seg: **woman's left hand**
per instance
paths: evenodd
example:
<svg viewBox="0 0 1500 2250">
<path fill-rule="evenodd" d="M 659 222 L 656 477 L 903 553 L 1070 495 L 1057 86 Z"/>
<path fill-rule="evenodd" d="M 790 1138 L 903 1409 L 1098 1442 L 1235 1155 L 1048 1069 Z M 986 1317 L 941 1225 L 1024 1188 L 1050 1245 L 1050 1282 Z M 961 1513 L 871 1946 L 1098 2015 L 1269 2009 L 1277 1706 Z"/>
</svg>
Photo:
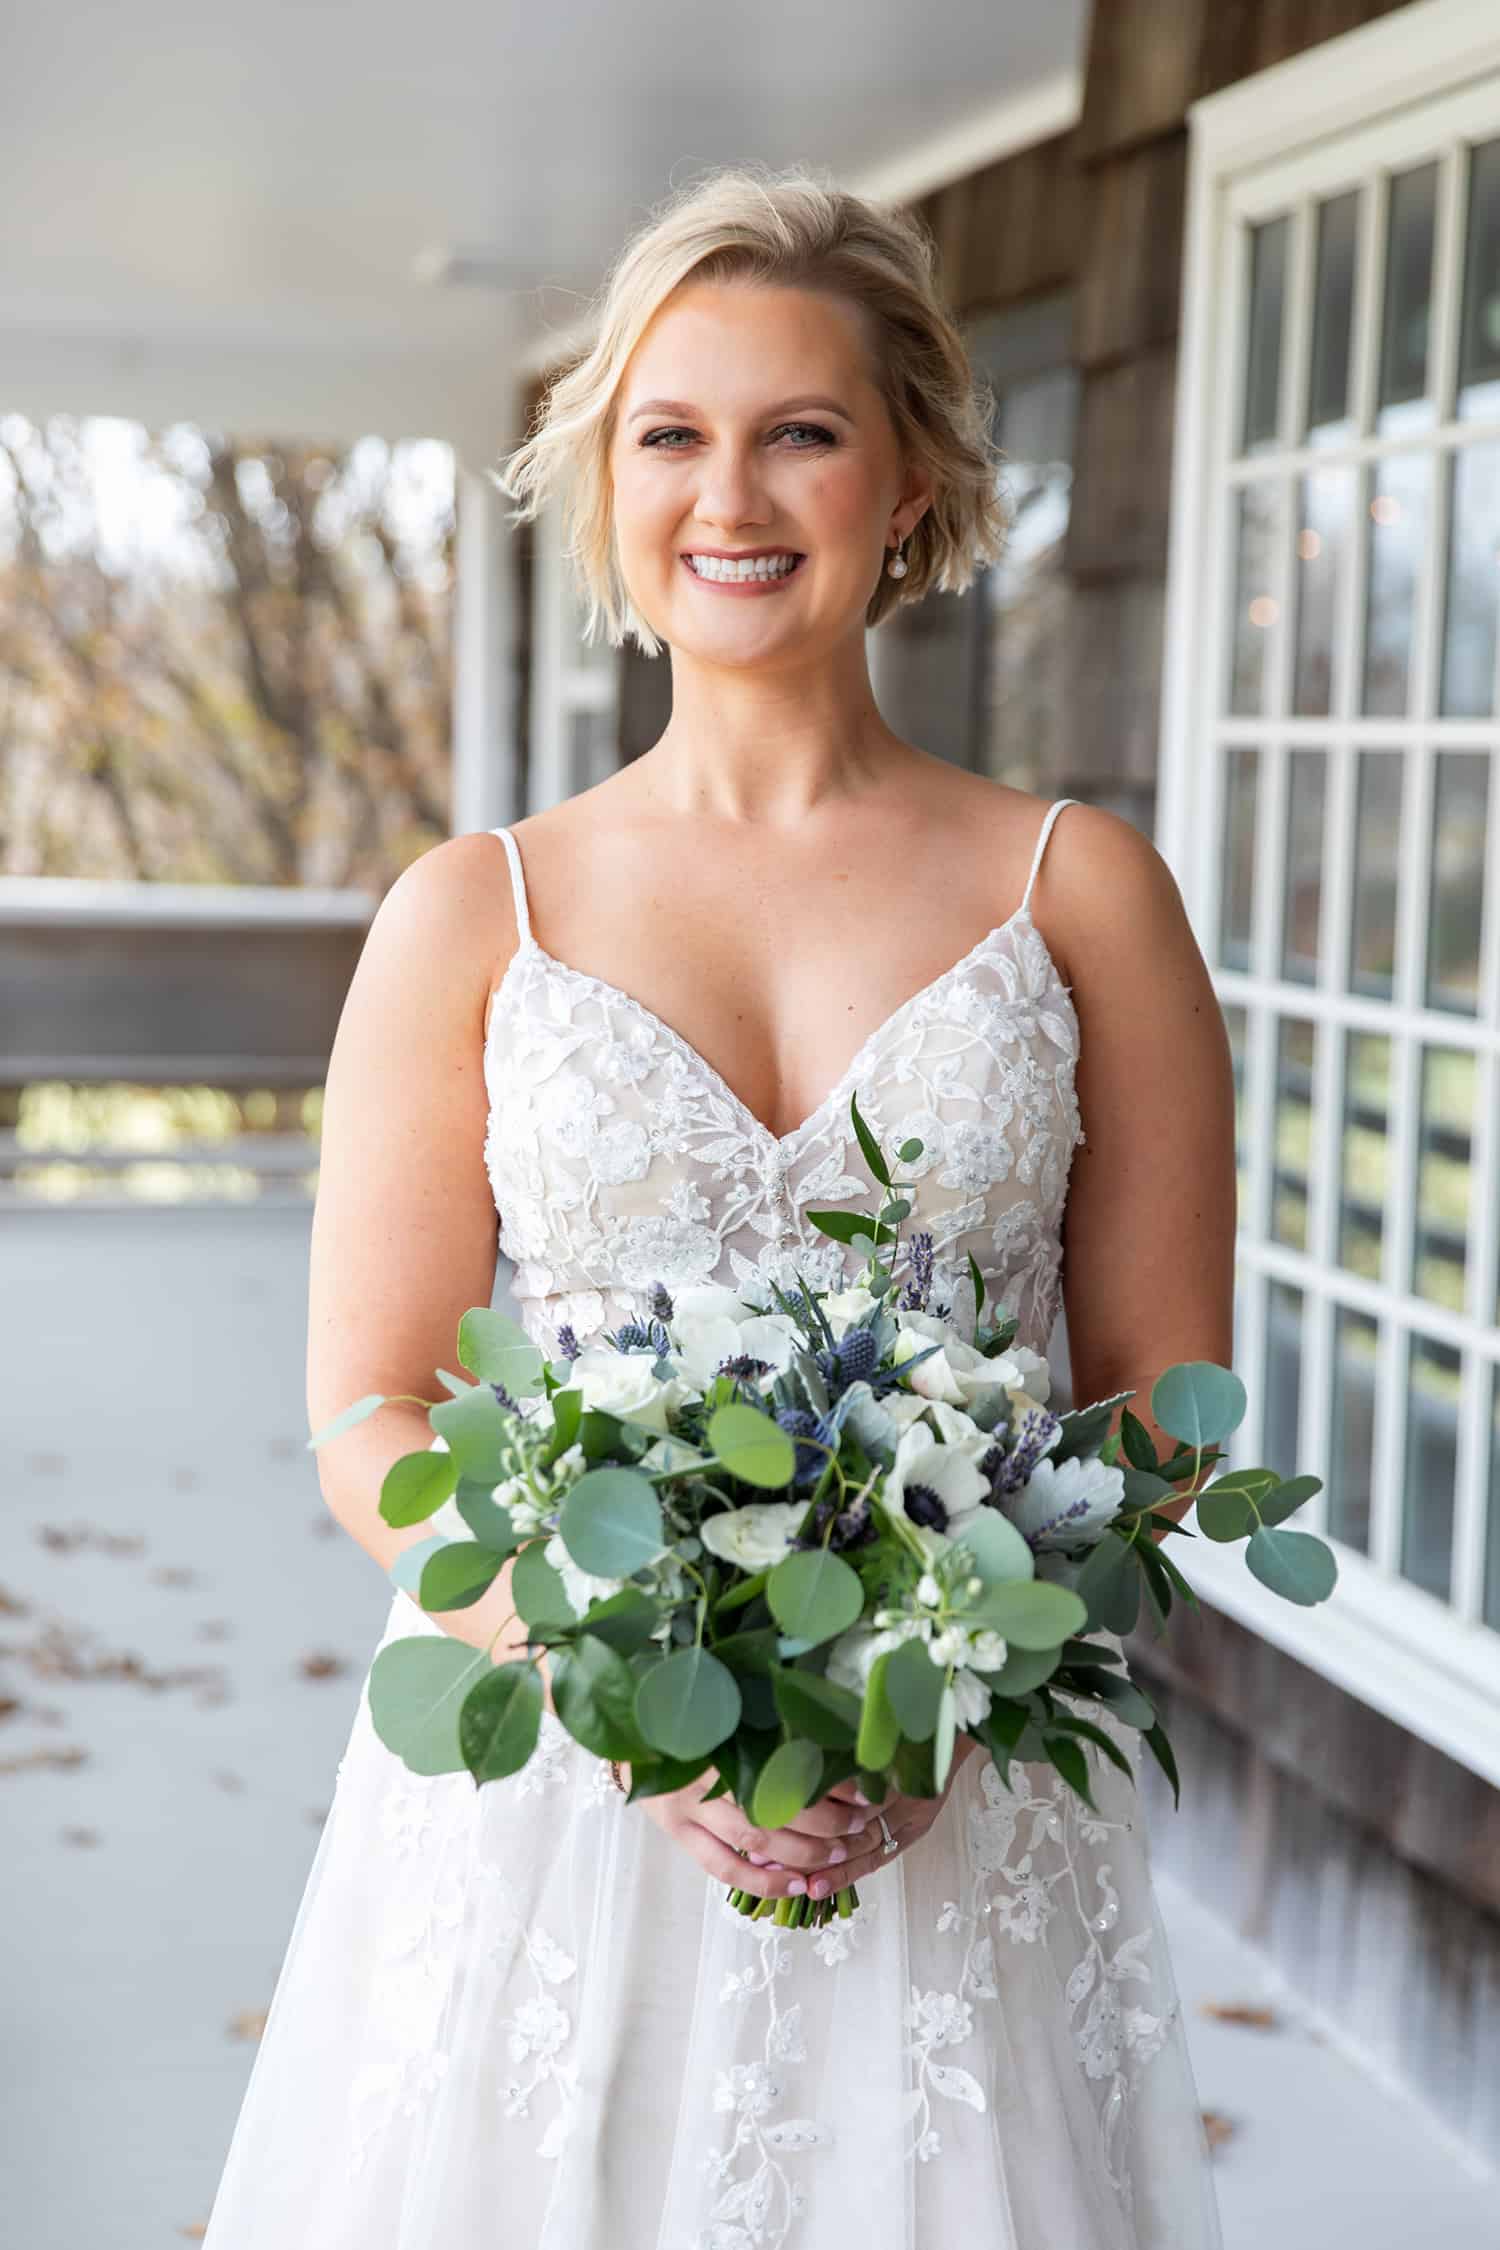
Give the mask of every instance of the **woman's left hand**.
<svg viewBox="0 0 1500 2250">
<path fill-rule="evenodd" d="M 818 1804 L 846 1808 L 850 1819 L 865 1809 L 875 1840 L 843 1860 L 807 1872 L 807 1895 L 816 1900 L 863 1880 L 879 1869 L 893 1864 L 900 1851 L 887 1852 L 877 1816 L 882 1814 L 901 1851 L 920 1839 L 939 1819 L 965 1758 L 984 1747 L 972 1736 L 959 1733 L 943 1789 L 937 1797 L 908 1796 L 891 1789 L 881 1805 L 867 1807 L 852 1777 L 834 1787 Z M 768 1831 L 764 1864 L 776 1869 L 780 1864 L 774 1855 L 777 1837 L 787 1831 Z M 805 1841 L 795 1822 L 788 1825 Z"/>
</svg>

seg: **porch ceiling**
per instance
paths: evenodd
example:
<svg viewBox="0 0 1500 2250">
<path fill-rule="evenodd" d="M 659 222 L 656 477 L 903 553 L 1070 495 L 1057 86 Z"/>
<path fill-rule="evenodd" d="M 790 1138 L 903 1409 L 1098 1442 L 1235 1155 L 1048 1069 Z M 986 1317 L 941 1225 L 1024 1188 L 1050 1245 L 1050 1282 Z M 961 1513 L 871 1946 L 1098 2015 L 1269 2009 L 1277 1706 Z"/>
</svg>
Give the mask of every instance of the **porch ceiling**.
<svg viewBox="0 0 1500 2250">
<path fill-rule="evenodd" d="M 573 320 L 624 230 L 676 181 L 717 160 L 810 161 L 877 192 L 916 193 L 1069 122 L 1082 60 L 1089 0 L 944 0 L 935 8 L 901 0 L 768 0 L 742 9 L 673 0 L 551 0 L 551 4 L 295 0 L 159 0 L 147 11 L 64 0 L 58 6 L 7 9 L 0 105 L 0 192 L 11 221 L 0 244 L 0 412 L 113 412 L 336 437 L 364 427 L 447 435 L 486 454 L 509 438 L 511 378 Z M 417 276 L 423 252 L 476 251 L 499 269 L 478 285 L 435 285 Z"/>
</svg>

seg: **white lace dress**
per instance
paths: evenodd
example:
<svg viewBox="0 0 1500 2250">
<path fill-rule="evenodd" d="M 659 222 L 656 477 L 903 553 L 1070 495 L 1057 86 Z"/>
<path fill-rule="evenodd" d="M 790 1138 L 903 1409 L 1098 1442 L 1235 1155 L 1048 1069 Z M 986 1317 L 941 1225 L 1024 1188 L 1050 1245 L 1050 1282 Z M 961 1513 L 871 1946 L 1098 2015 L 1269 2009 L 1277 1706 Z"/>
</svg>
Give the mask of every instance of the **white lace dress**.
<svg viewBox="0 0 1500 2250">
<path fill-rule="evenodd" d="M 932 2250 L 1217 2250 L 1221 2240 L 1208 2153 L 1136 1793 L 1091 1746 L 1095 1818 L 1046 1766 L 1011 1766 L 1011 1794 L 984 1753 L 966 1760 L 934 1828 L 862 1884 L 858 1915 L 816 1934 L 749 1922 L 548 1713 L 530 1766 L 477 1792 L 468 1775 L 416 1778 L 374 1736 L 363 1695 L 245 2096 L 206 2238 L 207 2250 Z M 684 1039 L 616 987 L 555 960 L 531 936 L 519 850 L 505 829 L 521 943 L 493 997 L 484 1056 L 492 1107 L 486 1151 L 521 1318 L 548 1353 L 630 1314 L 651 1282 L 852 1279 L 859 1260 L 802 1223 L 805 1207 L 869 1202 L 873 1186 L 848 1129 L 849 1091 L 885 1141 L 921 1136 L 912 1228 L 932 1229 L 938 1296 L 977 1258 L 991 1294 L 1019 1313 L 1021 1340 L 1045 1352 L 1057 1309 L 1062 1214 L 1078 1122 L 1074 1004 L 1029 913 L 1030 890 L 1062 798 L 1048 810 L 1020 908 L 877 1028 L 815 1112 L 785 1137 L 771 1134 Z M 383 1639 L 442 1630 L 397 1592 Z M 1139 1738 L 1104 1718 L 1135 1762 Z"/>
</svg>

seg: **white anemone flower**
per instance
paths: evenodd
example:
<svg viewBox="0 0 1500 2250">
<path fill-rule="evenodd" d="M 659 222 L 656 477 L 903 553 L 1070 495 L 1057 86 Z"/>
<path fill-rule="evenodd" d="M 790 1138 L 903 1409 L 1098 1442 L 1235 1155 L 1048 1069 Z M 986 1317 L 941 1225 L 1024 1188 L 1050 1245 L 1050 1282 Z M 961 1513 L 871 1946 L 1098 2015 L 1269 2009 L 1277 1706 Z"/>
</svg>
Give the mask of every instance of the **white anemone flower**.
<svg viewBox="0 0 1500 2250">
<path fill-rule="evenodd" d="M 623 1353 L 606 1344 L 587 1346 L 571 1364 L 568 1387 L 579 1390 L 585 1408 L 596 1408 L 643 1427 L 666 1433 L 670 1410 L 693 1399 L 694 1387 L 675 1375 L 663 1380 L 652 1374 L 653 1360 L 645 1353 Z"/>
<path fill-rule="evenodd" d="M 1060 1463 L 1045 1457 L 1038 1461 L 1024 1487 L 1004 1500 L 1004 1512 L 1035 1550 L 1059 1550 L 1095 1543 L 1124 1500 L 1124 1476 L 1120 1468 L 1091 1456 L 1074 1456 Z"/>
<path fill-rule="evenodd" d="M 704 1391 L 727 1359 L 747 1356 L 767 1362 L 774 1374 L 785 1370 L 791 1362 L 797 1339 L 794 1324 L 780 1313 L 734 1317 L 718 1308 L 680 1310 L 674 1306 L 672 1329 L 677 1345 L 675 1356 L 684 1375 L 700 1390 Z"/>
<path fill-rule="evenodd" d="M 906 1510 L 907 1487 L 922 1486 L 934 1493 L 945 1511 L 949 1536 L 957 1536 L 957 1528 L 985 1502 L 990 1488 L 971 1452 L 963 1446 L 944 1444 L 923 1420 L 902 1431 L 881 1499 L 891 1510 Z"/>
</svg>

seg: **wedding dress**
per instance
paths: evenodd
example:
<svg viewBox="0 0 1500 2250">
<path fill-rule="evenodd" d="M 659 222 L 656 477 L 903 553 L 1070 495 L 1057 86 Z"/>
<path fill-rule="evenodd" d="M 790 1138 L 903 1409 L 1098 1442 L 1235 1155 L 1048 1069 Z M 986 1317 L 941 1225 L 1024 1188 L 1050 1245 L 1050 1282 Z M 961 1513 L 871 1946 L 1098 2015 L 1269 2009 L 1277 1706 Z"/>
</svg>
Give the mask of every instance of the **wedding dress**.
<svg viewBox="0 0 1500 2250">
<path fill-rule="evenodd" d="M 1044 1765 L 1011 1765 L 1009 1792 L 984 1752 L 966 1759 L 932 1830 L 861 1883 L 858 1913 L 817 1933 L 751 1922 L 549 1714 L 528 1767 L 478 1791 L 467 1774 L 417 1778 L 374 1735 L 364 1691 L 276 1987 L 206 2236 L 207 2250 L 932 2250 L 1217 2250 L 1221 2240 L 1209 2156 L 1135 1789 L 1090 1745 L 1096 1816 Z M 1079 1021 L 1028 903 L 1062 798 L 1048 809 L 1020 907 L 874 1030 L 818 1107 L 788 1134 L 773 1135 L 686 1040 L 626 993 L 553 957 L 532 937 L 519 848 L 504 828 L 520 943 L 492 997 L 483 1057 L 491 1105 L 485 1150 L 521 1320 L 547 1353 L 629 1316 L 653 1281 L 841 1285 L 861 1261 L 803 1222 L 807 1207 L 871 1204 L 872 1186 L 848 1120 L 850 1090 L 885 1145 L 920 1136 L 912 1228 L 933 1230 L 937 1297 L 958 1285 L 971 1250 L 995 1299 L 1019 1314 L 1021 1341 L 1044 1353 L 1057 1311 L 1065 1189 L 1081 1130 L 1074 1083 Z M 442 1629 L 397 1591 L 382 1641 Z M 1138 1768 L 1139 1737 L 1100 1715 Z"/>
</svg>

